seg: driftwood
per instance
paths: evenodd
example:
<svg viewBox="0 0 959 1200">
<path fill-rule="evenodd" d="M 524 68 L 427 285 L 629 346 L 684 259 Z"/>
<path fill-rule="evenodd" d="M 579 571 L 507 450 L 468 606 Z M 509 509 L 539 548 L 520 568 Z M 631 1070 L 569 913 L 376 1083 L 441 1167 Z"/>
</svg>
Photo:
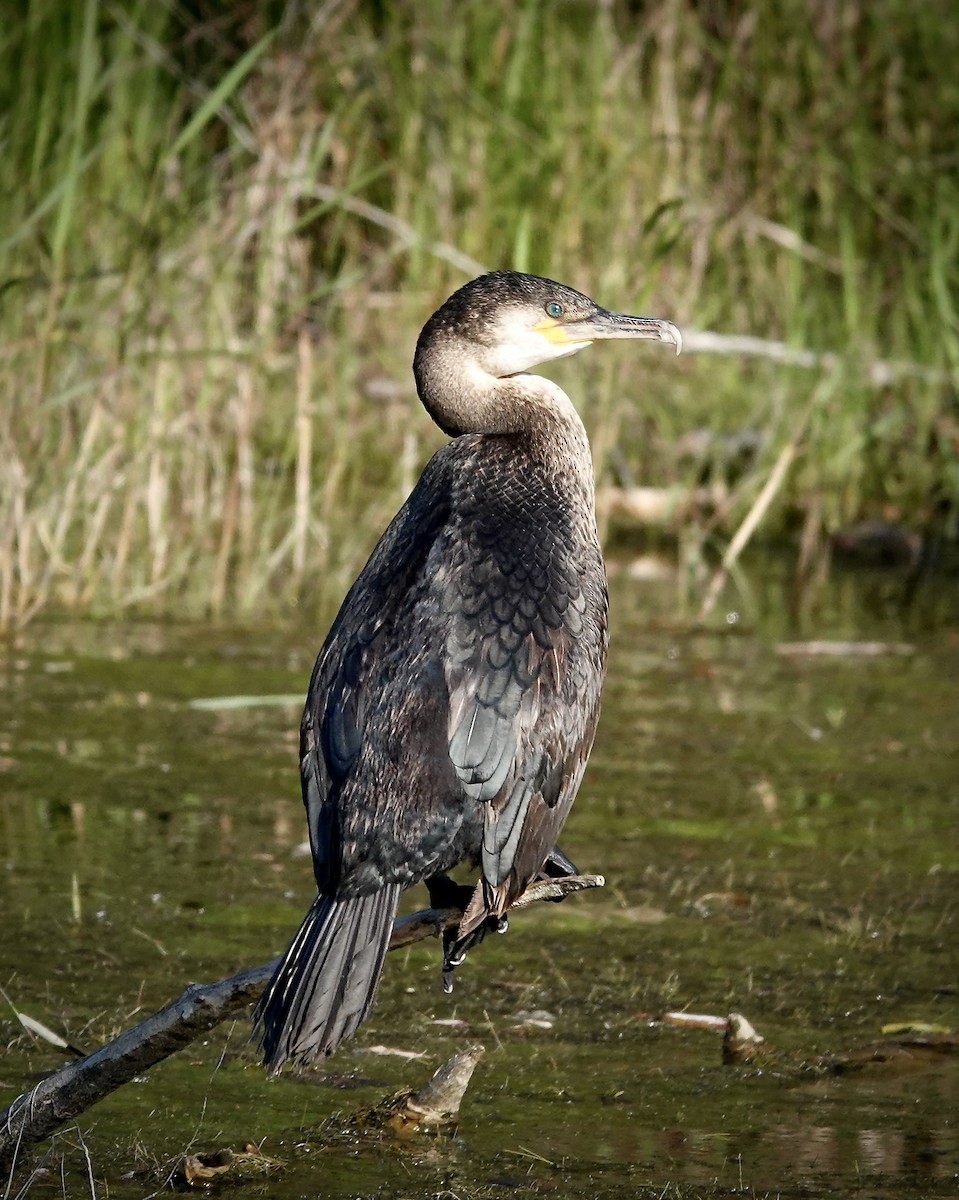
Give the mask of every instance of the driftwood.
<svg viewBox="0 0 959 1200">
<path fill-rule="evenodd" d="M 367 1127 L 389 1129 L 395 1137 L 408 1138 L 425 1130 L 440 1131 L 455 1126 L 462 1101 L 474 1071 L 486 1050 L 481 1044 L 473 1043 L 456 1052 L 436 1070 L 427 1083 L 417 1090 L 406 1087 L 373 1107 L 362 1111 L 357 1117 Z"/>
<path fill-rule="evenodd" d="M 42 1139 L 133 1078 L 240 1011 L 257 998 L 271 976 L 278 959 L 209 985 L 189 984 L 176 1000 L 91 1054 L 55 1072 L 15 1099 L 0 1115 L 0 1168 L 12 1172 L 22 1147 Z M 423 910 L 395 920 L 390 949 L 407 946 L 457 923 L 463 915 L 457 908 Z M 603 876 L 587 875 L 544 880 L 533 883 L 512 907 L 521 909 L 539 901 L 560 899 L 575 891 L 604 886 Z"/>
</svg>

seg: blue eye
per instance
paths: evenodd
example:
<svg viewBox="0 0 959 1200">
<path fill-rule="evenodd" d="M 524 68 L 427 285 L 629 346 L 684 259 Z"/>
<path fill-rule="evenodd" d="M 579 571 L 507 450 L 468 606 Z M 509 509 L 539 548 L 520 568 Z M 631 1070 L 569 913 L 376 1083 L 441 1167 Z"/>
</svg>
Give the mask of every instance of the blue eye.
<svg viewBox="0 0 959 1200">
<path fill-rule="evenodd" d="M 558 318 L 563 314 L 564 310 L 563 305 L 555 301 L 550 301 L 545 306 L 545 310 L 548 315 L 553 318 Z"/>
</svg>

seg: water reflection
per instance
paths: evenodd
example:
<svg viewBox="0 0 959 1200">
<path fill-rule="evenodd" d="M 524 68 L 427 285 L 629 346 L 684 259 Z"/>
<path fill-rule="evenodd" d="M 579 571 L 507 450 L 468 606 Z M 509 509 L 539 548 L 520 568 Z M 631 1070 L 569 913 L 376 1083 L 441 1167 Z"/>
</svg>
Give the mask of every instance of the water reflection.
<svg viewBox="0 0 959 1200">
<path fill-rule="evenodd" d="M 716 1134 L 687 1129 L 652 1132 L 630 1145 L 616 1145 L 615 1156 L 622 1162 L 642 1161 L 672 1172 L 689 1183 L 707 1184 L 717 1181 L 742 1188 L 775 1186 L 775 1181 L 821 1183 L 851 1178 L 897 1181 L 917 1186 L 955 1180 L 956 1135 L 945 1116 L 938 1125 L 914 1123 L 905 1131 L 893 1129 L 854 1129 L 818 1124 L 774 1125 L 761 1131 Z"/>
</svg>

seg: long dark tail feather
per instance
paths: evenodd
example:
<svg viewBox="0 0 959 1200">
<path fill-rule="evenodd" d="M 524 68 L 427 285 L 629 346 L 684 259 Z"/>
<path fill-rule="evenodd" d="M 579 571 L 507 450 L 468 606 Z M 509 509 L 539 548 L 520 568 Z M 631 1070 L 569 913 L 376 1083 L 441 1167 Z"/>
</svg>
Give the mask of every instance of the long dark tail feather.
<svg viewBox="0 0 959 1200">
<path fill-rule="evenodd" d="M 372 894 L 355 897 L 317 895 L 254 1011 L 254 1036 L 259 1038 L 267 1068 L 274 1075 L 287 1060 L 299 1066 L 333 1053 L 342 1040 L 352 1036 L 372 1006 L 387 949 L 401 888 L 394 883 Z"/>
</svg>

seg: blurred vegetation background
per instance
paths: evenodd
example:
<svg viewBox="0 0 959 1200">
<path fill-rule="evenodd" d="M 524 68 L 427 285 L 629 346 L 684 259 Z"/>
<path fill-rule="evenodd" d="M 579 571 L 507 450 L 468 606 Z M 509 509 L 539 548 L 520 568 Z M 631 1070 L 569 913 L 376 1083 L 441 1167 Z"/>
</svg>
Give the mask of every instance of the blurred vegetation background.
<svg viewBox="0 0 959 1200">
<path fill-rule="evenodd" d="M 753 335 L 811 353 L 804 366 L 741 354 L 668 356 L 602 347 L 557 368 L 590 427 L 602 495 L 640 481 L 677 500 L 666 519 L 684 562 L 720 553 L 766 485 L 762 534 L 799 544 L 807 566 L 830 533 L 857 519 L 887 517 L 917 530 L 953 518 L 959 490 L 959 148 L 959 25 L 952 0 L 457 0 L 289 0 L 29 0 L 7 5 L 0 27 L 0 626 L 11 626 L 47 608 L 237 616 L 329 603 L 344 590 L 441 437 L 417 405 L 408 366 L 419 325 L 452 289 L 483 268 L 512 267 L 561 278 L 616 309 L 663 315 L 691 329 Z"/>
</svg>

